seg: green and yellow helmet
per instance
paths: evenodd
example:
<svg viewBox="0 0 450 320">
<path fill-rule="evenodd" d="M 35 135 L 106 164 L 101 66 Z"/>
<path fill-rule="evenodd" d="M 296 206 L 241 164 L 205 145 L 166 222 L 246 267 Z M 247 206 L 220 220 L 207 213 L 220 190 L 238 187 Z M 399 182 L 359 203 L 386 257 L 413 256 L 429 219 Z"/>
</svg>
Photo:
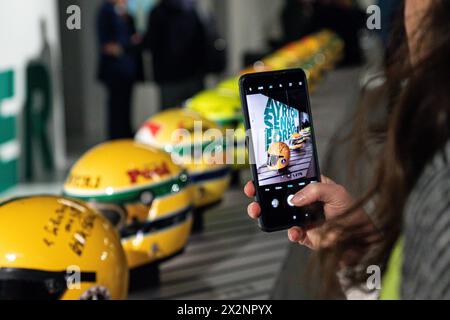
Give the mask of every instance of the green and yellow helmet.
<svg viewBox="0 0 450 320">
<path fill-rule="evenodd" d="M 276 142 L 271 144 L 267 152 L 267 167 L 271 170 L 275 171 L 276 170 L 283 170 L 289 166 L 290 156 L 290 151 L 289 147 L 286 143 L 282 142 Z"/>
<path fill-rule="evenodd" d="M 18 299 L 35 300 L 87 300 L 126 299 L 128 290 L 128 269 L 125 255 L 116 229 L 97 211 L 80 202 L 57 196 L 33 196 L 8 200 L 0 202 L 0 300 L 14 300 Z"/>
<path fill-rule="evenodd" d="M 206 119 L 214 122 L 225 128 L 234 128 L 243 121 L 243 117 L 239 95 L 230 90 L 216 89 L 212 89 L 201 92 L 188 101 L 186 105 L 187 108 L 196 112 Z"/>
<path fill-rule="evenodd" d="M 235 161 L 233 167 L 233 168 L 237 170 L 245 168 L 247 168 L 249 164 L 249 159 L 247 150 L 246 145 L 246 132 L 244 123 L 240 123 L 242 124 L 239 124 L 235 131 L 235 155 L 234 153 Z"/>
<path fill-rule="evenodd" d="M 223 137 L 224 131 L 220 126 L 191 110 L 175 108 L 162 112 L 147 120 L 141 127 L 136 136 L 137 141 L 169 152 L 178 159 L 177 163 L 186 168 L 194 185 L 194 204 L 196 208 L 202 208 L 213 204 L 221 200 L 230 183 L 229 167 L 225 164 L 223 150 L 224 144 L 221 142 L 213 147 L 220 149 L 217 153 L 213 153 L 207 154 L 203 152 L 206 148 L 210 148 L 213 141 L 208 138 L 205 133 L 211 130 L 215 131 Z M 201 154 L 196 154 L 195 150 L 199 150 Z M 195 133 L 196 125 L 199 131 Z M 185 136 L 177 133 L 185 133 Z"/>
<path fill-rule="evenodd" d="M 233 96 L 239 97 L 239 77 L 232 77 L 234 78 L 230 78 L 223 81 L 218 84 L 217 89 L 226 93 L 230 95 L 235 95 Z"/>
<path fill-rule="evenodd" d="M 120 230 L 122 241 L 130 268 L 135 268 L 166 259 L 182 251 L 187 243 L 191 227 L 192 191 L 187 173 L 173 162 L 169 154 L 160 150 L 129 140 L 120 140 L 102 144 L 89 151 L 73 166 L 64 186 L 64 194 L 69 197 L 86 201 L 91 206 L 99 210 Z"/>
</svg>

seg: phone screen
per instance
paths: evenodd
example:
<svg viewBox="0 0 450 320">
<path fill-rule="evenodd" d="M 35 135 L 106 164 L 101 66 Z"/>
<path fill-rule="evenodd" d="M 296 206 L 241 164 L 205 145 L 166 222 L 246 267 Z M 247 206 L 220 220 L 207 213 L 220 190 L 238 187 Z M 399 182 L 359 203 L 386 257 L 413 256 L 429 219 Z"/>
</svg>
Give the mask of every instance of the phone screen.
<svg viewBox="0 0 450 320">
<path fill-rule="evenodd" d="M 262 221 L 265 229 L 282 229 L 295 225 L 301 225 L 311 218 L 312 212 L 306 212 L 295 207 L 291 201 L 294 195 L 308 184 L 320 182 L 320 175 L 317 159 L 317 154 L 306 80 L 303 71 L 299 70 L 295 71 L 256 74 L 243 79 L 241 83 L 247 123 L 251 133 L 249 149 L 251 156 L 254 178 L 257 189 L 257 196 L 263 211 Z"/>
</svg>

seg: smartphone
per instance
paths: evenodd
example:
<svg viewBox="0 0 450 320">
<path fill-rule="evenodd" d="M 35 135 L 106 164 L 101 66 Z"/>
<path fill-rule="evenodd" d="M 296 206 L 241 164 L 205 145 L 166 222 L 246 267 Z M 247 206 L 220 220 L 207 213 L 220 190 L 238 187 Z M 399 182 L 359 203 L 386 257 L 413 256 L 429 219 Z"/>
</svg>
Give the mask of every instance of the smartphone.
<svg viewBox="0 0 450 320">
<path fill-rule="evenodd" d="M 287 229 L 294 226 L 299 226 L 303 227 L 316 224 L 323 220 L 323 204 L 319 203 L 300 208 L 294 206 L 291 200 L 295 194 L 309 184 L 321 182 L 320 172 L 306 74 L 301 68 L 281 71 L 248 74 L 241 77 L 239 83 L 244 117 L 247 133 L 247 143 L 253 180 L 256 188 L 256 201 L 261 205 L 262 213 L 258 223 L 263 231 L 272 232 Z"/>
</svg>

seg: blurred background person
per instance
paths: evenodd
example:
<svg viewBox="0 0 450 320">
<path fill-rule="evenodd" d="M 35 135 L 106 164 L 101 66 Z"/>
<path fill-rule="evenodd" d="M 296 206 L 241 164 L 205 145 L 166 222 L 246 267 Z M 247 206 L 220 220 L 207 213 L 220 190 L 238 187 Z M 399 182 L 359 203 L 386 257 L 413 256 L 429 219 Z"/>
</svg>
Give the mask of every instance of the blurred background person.
<svg viewBox="0 0 450 320">
<path fill-rule="evenodd" d="M 366 15 L 364 11 L 362 11 L 356 1 L 350 0 L 315 0 L 315 29 L 318 30 L 325 28 L 335 31 L 345 42 L 345 55 L 341 65 L 357 65 L 362 63 L 362 52 L 359 39 L 359 32 L 365 27 L 366 19 Z"/>
<path fill-rule="evenodd" d="M 139 62 L 137 49 L 140 42 L 140 37 L 136 32 L 133 19 L 127 12 L 127 0 L 105 0 L 101 6 L 99 12 L 97 19 L 97 29 L 100 53 L 99 74 L 99 80 L 105 85 L 108 95 L 108 118 L 107 122 L 109 139 L 132 138 L 133 132 L 131 125 L 132 99 L 134 86 L 137 81 L 142 75 L 142 64 Z"/>
<path fill-rule="evenodd" d="M 357 2 L 353 0 L 316 0 L 316 13 L 315 20 L 317 30 L 324 28 L 330 29 L 337 33 L 345 42 L 345 55 L 341 65 L 357 65 L 362 63 L 362 52 L 359 40 L 359 34 L 362 29 L 366 27 L 366 16 L 365 11 L 361 10 Z"/>
<path fill-rule="evenodd" d="M 194 0 L 161 0 L 150 13 L 148 29 L 144 39 L 144 47 L 152 52 L 153 61 L 154 79 L 160 88 L 161 104 L 161 109 L 176 107 L 195 94 L 204 89 L 204 82 L 205 72 L 204 67 L 205 31 Z"/>
<path fill-rule="evenodd" d="M 379 0 L 378 5 L 381 11 L 381 23 L 382 27 L 379 33 L 385 47 L 387 47 L 389 43 L 391 33 L 395 26 L 395 18 L 398 14 L 398 12 L 401 8 L 402 2 L 401 0 Z"/>
<path fill-rule="evenodd" d="M 330 29 L 337 33 L 345 42 L 345 56 L 342 65 L 359 65 L 362 61 L 362 51 L 360 46 L 359 33 L 365 26 L 366 18 L 365 12 L 360 9 L 357 1 L 347 0 L 285 0 L 284 6 L 281 12 L 280 19 L 283 33 L 280 45 L 276 44 L 272 50 L 277 48 L 282 45 L 298 40 L 305 36 L 323 29 Z"/>
<path fill-rule="evenodd" d="M 281 21 L 283 33 L 283 44 L 295 41 L 313 32 L 314 32 L 314 2 L 311 0 L 285 0 L 285 4 L 282 11 L 281 16 Z"/>
</svg>

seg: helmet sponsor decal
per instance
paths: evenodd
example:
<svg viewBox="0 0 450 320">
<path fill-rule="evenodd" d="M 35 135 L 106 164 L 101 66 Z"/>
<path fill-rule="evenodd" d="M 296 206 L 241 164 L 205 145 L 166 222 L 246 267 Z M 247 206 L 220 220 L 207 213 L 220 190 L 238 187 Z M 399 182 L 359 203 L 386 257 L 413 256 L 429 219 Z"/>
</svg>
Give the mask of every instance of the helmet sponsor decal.
<svg viewBox="0 0 450 320">
<path fill-rule="evenodd" d="M 158 124 L 154 122 L 150 122 L 150 123 L 145 124 L 145 127 L 151 132 L 152 136 L 157 136 L 157 135 L 161 129 L 161 126 Z"/>
<path fill-rule="evenodd" d="M 151 181 L 155 179 L 155 177 L 157 178 L 168 175 L 171 173 L 168 165 L 166 162 L 162 162 L 161 164 L 157 164 L 141 169 L 136 168 L 128 171 L 127 174 L 130 180 L 130 184 L 134 184 L 138 183 L 139 179 L 140 178 L 141 178 L 147 181 Z"/>
<path fill-rule="evenodd" d="M 62 199 L 57 202 L 61 205 L 54 211 L 52 216 L 47 222 L 43 229 L 44 229 L 45 235 L 43 241 L 47 247 L 53 247 L 57 242 L 61 234 L 66 233 L 70 234 L 70 240 L 67 244 L 73 253 L 81 257 L 94 228 L 95 221 L 98 217 L 95 213 L 84 210 L 84 208 L 76 205 L 72 202 Z"/>
<path fill-rule="evenodd" d="M 70 174 L 67 180 L 67 185 L 78 188 L 94 189 L 98 189 L 100 187 L 101 181 L 101 177 L 99 176 L 78 175 L 74 174 Z"/>
</svg>

